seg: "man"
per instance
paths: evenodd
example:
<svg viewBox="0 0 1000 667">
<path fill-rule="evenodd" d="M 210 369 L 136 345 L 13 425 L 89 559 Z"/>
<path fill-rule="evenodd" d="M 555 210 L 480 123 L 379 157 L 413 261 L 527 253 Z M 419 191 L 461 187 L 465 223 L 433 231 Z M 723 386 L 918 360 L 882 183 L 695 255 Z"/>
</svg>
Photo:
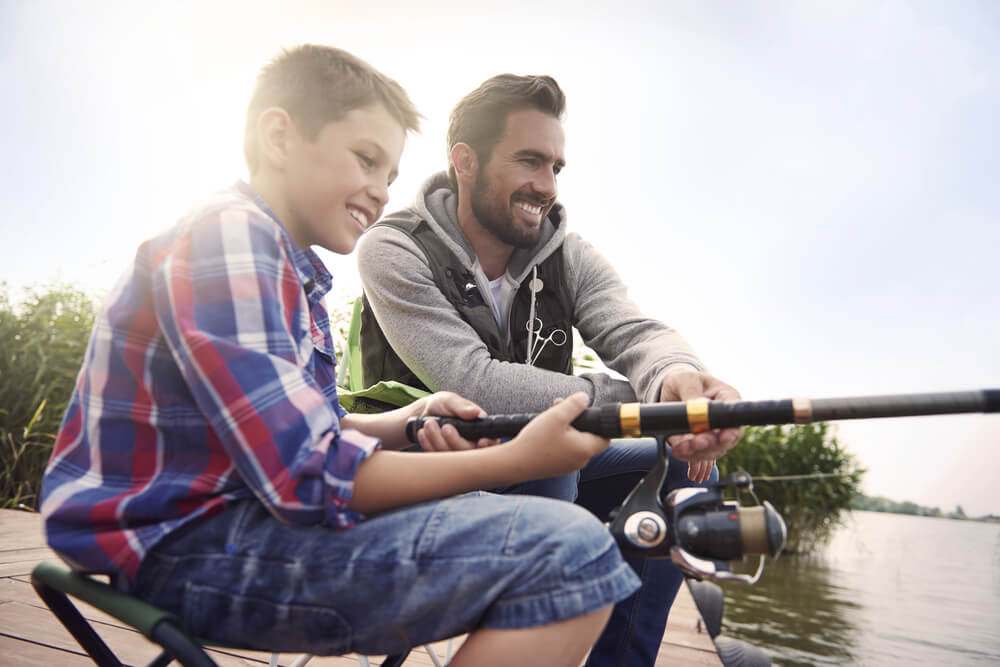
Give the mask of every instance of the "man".
<svg viewBox="0 0 1000 667">
<path fill-rule="evenodd" d="M 491 413 L 536 412 L 573 391 L 585 391 L 594 403 L 686 400 L 702 396 L 723 401 L 740 398 L 735 389 L 708 374 L 688 344 L 672 329 L 643 315 L 627 297 L 626 288 L 607 261 L 579 236 L 567 232 L 566 211 L 556 200 L 558 174 L 565 165 L 563 129 L 564 95 L 552 77 L 502 75 L 492 78 L 461 100 L 452 113 L 448 135 L 450 169 L 427 180 L 413 206 L 388 217 L 362 237 L 358 261 L 367 300 L 362 328 L 365 385 L 387 378 L 433 390 L 459 391 Z M 666 560 L 632 560 L 644 588 L 617 606 L 605 631 L 591 653 L 589 665 L 653 665 L 670 606 L 682 579 L 679 571 Z M 537 494 L 579 502 L 603 519 L 657 459 L 654 440 L 616 441 L 578 474 L 514 486 L 502 491 Z M 706 482 L 714 472 L 714 460 L 739 441 L 740 429 L 685 436 L 673 442 L 670 486 Z M 573 376 L 571 330 L 574 326 L 605 363 L 628 379 L 620 381 L 603 374 Z"/>
</svg>

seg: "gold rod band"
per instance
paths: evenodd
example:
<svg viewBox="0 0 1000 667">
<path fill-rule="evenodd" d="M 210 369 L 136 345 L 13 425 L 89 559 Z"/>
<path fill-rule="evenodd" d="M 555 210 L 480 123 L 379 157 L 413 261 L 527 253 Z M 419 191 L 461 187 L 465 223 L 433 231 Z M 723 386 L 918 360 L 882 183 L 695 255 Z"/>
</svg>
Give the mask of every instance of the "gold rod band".
<svg viewBox="0 0 1000 667">
<path fill-rule="evenodd" d="M 708 409 L 709 403 L 708 399 L 694 399 L 686 402 L 687 414 L 689 428 L 691 433 L 699 433 L 710 429 L 708 413 Z"/>
<path fill-rule="evenodd" d="M 640 417 L 640 403 L 626 403 L 621 405 L 620 410 L 620 424 L 622 435 L 626 437 L 637 437 L 642 435 Z"/>
<path fill-rule="evenodd" d="M 811 400 L 808 398 L 793 398 L 792 401 L 795 424 L 808 424 L 813 422 Z"/>
</svg>

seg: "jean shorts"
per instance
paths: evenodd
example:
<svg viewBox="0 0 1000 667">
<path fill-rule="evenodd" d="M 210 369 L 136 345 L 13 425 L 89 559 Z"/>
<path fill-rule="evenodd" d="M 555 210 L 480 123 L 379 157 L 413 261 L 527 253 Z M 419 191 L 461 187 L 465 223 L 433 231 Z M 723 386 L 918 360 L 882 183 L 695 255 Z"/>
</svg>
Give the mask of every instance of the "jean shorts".
<svg viewBox="0 0 1000 667">
<path fill-rule="evenodd" d="M 334 655 L 346 653 L 387 654 L 481 628 L 519 628 L 543 625 L 588 613 L 626 598 L 638 588 L 639 580 L 623 559 L 607 529 L 590 512 L 566 502 L 544 498 L 474 493 L 386 512 L 339 532 L 324 526 L 299 526 L 280 523 L 255 499 L 234 503 L 221 513 L 183 527 L 155 546 L 143 560 L 133 594 L 178 616 L 188 631 L 215 643 L 260 650 Z"/>
</svg>

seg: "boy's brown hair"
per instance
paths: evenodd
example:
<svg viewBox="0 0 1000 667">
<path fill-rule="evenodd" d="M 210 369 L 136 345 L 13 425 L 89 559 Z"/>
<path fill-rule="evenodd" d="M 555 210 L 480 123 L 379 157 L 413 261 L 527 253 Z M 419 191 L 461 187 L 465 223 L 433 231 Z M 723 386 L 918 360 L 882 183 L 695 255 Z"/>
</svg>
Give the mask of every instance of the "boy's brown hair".
<svg viewBox="0 0 1000 667">
<path fill-rule="evenodd" d="M 244 153 L 249 171 L 253 174 L 257 165 L 256 123 L 260 114 L 268 108 L 279 107 L 285 110 L 295 123 L 299 132 L 309 141 L 315 140 L 325 124 L 343 119 L 351 110 L 381 103 L 406 131 L 417 131 L 421 117 L 405 91 L 399 84 L 356 56 L 337 48 L 307 44 L 282 51 L 275 59 L 261 69 L 247 110 L 244 138 Z"/>
</svg>

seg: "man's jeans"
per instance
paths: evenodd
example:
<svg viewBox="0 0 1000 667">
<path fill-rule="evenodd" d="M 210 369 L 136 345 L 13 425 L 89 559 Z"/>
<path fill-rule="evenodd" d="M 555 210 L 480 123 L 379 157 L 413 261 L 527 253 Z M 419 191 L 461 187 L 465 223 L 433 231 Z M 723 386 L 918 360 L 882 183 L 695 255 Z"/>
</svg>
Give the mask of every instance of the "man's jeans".
<svg viewBox="0 0 1000 667">
<path fill-rule="evenodd" d="M 291 525 L 279 523 L 256 498 L 234 503 L 216 515 L 180 528 L 155 546 L 143 560 L 133 594 L 177 615 L 190 632 L 219 643 L 268 651 L 292 651 L 326 655 L 347 653 L 388 654 L 480 628 L 520 628 L 547 624 L 588 613 L 624 599 L 640 585 L 604 526 L 584 509 L 565 502 L 527 496 L 508 497 L 480 492 L 388 511 L 340 532 L 321 525 Z"/>
<path fill-rule="evenodd" d="M 616 605 L 606 628 L 591 652 L 586 667 L 636 667 L 654 664 L 661 642 L 670 608 L 683 580 L 681 571 L 667 559 L 644 559 L 631 557 L 626 559 L 643 582 L 642 589 Z M 502 493 L 530 494 L 572 501 L 588 509 L 604 522 L 608 513 L 618 505 L 658 459 L 657 443 L 653 438 L 612 440 L 610 448 L 596 456 L 579 472 L 573 475 L 524 483 L 503 489 Z M 687 478 L 688 464 L 671 456 L 664 491 L 690 486 L 699 486 Z M 713 469 L 710 482 L 718 481 L 718 469 Z"/>
</svg>

